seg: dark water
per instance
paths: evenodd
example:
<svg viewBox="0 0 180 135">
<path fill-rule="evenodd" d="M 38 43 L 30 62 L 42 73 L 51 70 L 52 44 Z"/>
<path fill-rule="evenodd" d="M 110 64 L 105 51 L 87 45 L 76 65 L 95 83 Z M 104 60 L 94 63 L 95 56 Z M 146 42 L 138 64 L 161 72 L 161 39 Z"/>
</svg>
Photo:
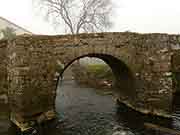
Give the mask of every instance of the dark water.
<svg viewBox="0 0 180 135">
<path fill-rule="evenodd" d="M 72 81 L 63 81 L 63 82 L 57 92 L 56 107 L 59 119 L 42 125 L 38 127 L 39 134 L 46 135 L 170 135 L 172 134 L 162 132 L 144 127 L 144 122 L 156 123 L 161 125 L 180 130 L 180 106 L 174 109 L 174 117 L 172 121 L 168 121 L 154 117 L 150 117 L 144 116 L 130 109 L 123 105 L 117 105 L 113 99 L 113 95 L 106 95 L 102 94 L 97 90 L 90 88 L 81 87 L 76 84 Z M 5 119 L 0 120 L 0 135 L 22 135 L 16 131 L 14 126 L 13 126 Z"/>
<path fill-rule="evenodd" d="M 180 131 L 180 93 L 176 93 L 174 96 L 173 104 L 175 105 L 173 109 L 173 113 L 174 111 L 173 116 L 172 126 L 175 130 L 176 129 Z"/>
</svg>

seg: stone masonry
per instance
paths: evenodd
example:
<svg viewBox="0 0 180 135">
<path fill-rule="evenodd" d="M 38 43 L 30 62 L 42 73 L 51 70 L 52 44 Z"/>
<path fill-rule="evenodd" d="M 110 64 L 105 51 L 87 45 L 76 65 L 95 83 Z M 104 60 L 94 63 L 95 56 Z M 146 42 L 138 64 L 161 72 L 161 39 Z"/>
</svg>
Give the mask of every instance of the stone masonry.
<svg viewBox="0 0 180 135">
<path fill-rule="evenodd" d="M 55 115 L 55 101 L 58 78 L 63 72 L 73 61 L 86 56 L 99 58 L 105 61 L 111 68 L 116 78 L 116 82 L 119 89 L 115 91 L 116 98 L 127 105 L 141 112 L 168 117 L 171 116 L 173 94 L 179 85 L 178 77 L 173 77 L 174 73 L 176 76 L 180 71 L 180 35 L 156 34 L 143 34 L 124 32 L 126 33 L 101 33 L 87 34 L 71 35 L 49 36 L 36 35 L 30 36 L 19 36 L 15 39 L 10 41 L 0 41 L 0 55 L 1 59 L 0 66 L 0 94 L 8 93 L 9 103 L 11 111 L 11 120 L 19 126 L 34 120 L 40 121 L 53 118 Z M 64 69 L 61 68 L 62 64 L 64 65 Z"/>
<path fill-rule="evenodd" d="M 7 104 L 7 95 L 8 89 L 7 74 L 7 54 L 6 50 L 7 46 L 7 41 L 3 40 L 2 42 L 1 40 L 0 47 L 0 60 L 1 58 L 0 65 L 0 104 L 4 104 L 3 103 Z"/>
</svg>

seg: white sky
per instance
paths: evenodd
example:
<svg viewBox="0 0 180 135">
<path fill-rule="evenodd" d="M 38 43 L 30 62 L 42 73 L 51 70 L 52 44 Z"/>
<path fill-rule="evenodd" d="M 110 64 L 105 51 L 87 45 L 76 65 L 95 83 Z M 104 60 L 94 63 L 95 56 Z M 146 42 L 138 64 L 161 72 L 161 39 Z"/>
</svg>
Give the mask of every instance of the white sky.
<svg viewBox="0 0 180 135">
<path fill-rule="evenodd" d="M 145 33 L 149 32 L 156 33 L 180 33 L 180 0 L 113 0 L 114 4 L 114 11 L 112 19 L 114 23 L 114 27 L 109 31 L 115 31 L 119 32 L 124 31 L 128 31 Z M 64 31 L 56 31 L 53 26 L 40 16 L 40 13 L 35 12 L 32 4 L 32 0 L 0 0 L 0 16 L 1 16 L 21 26 L 34 33 L 39 34 L 55 34 L 59 33 L 60 35 Z"/>
</svg>

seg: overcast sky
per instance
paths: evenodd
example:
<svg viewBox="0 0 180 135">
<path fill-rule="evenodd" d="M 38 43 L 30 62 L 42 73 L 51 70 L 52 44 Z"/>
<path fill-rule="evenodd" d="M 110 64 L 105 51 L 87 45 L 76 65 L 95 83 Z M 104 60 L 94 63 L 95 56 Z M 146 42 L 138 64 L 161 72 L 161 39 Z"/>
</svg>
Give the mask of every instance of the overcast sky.
<svg viewBox="0 0 180 135">
<path fill-rule="evenodd" d="M 180 0 L 113 0 L 114 4 L 114 11 L 112 19 L 114 23 L 114 27 L 109 31 L 117 31 L 115 32 L 128 31 L 146 33 L 150 32 L 153 33 L 180 33 Z M 64 31 L 56 31 L 53 26 L 40 16 L 40 13 L 35 12 L 32 4 L 32 0 L 0 0 L 0 16 L 5 18 L 21 26 L 34 33 L 39 34 L 55 34 L 59 33 L 60 35 Z"/>
</svg>

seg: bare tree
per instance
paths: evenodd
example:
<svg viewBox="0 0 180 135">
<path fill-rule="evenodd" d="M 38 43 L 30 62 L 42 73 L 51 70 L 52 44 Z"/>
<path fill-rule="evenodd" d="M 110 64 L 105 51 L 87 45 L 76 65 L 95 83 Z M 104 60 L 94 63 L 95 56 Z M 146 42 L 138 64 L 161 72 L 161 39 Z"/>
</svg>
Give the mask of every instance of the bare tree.
<svg viewBox="0 0 180 135">
<path fill-rule="evenodd" d="M 15 29 L 10 27 L 6 27 L 6 28 L 1 30 L 0 32 L 2 33 L 3 37 L 3 39 L 12 39 L 16 37 L 16 31 L 15 33 L 16 30 Z"/>
<path fill-rule="evenodd" d="M 111 0 L 39 0 L 39 2 L 41 9 L 46 12 L 44 12 L 46 16 L 50 20 L 54 23 L 59 24 L 63 21 L 65 25 L 64 25 L 67 30 L 66 32 L 69 33 L 76 34 L 82 32 L 94 32 L 103 31 L 111 27 L 113 25 L 112 24 L 110 20 L 110 16 L 112 9 L 112 5 Z"/>
</svg>

